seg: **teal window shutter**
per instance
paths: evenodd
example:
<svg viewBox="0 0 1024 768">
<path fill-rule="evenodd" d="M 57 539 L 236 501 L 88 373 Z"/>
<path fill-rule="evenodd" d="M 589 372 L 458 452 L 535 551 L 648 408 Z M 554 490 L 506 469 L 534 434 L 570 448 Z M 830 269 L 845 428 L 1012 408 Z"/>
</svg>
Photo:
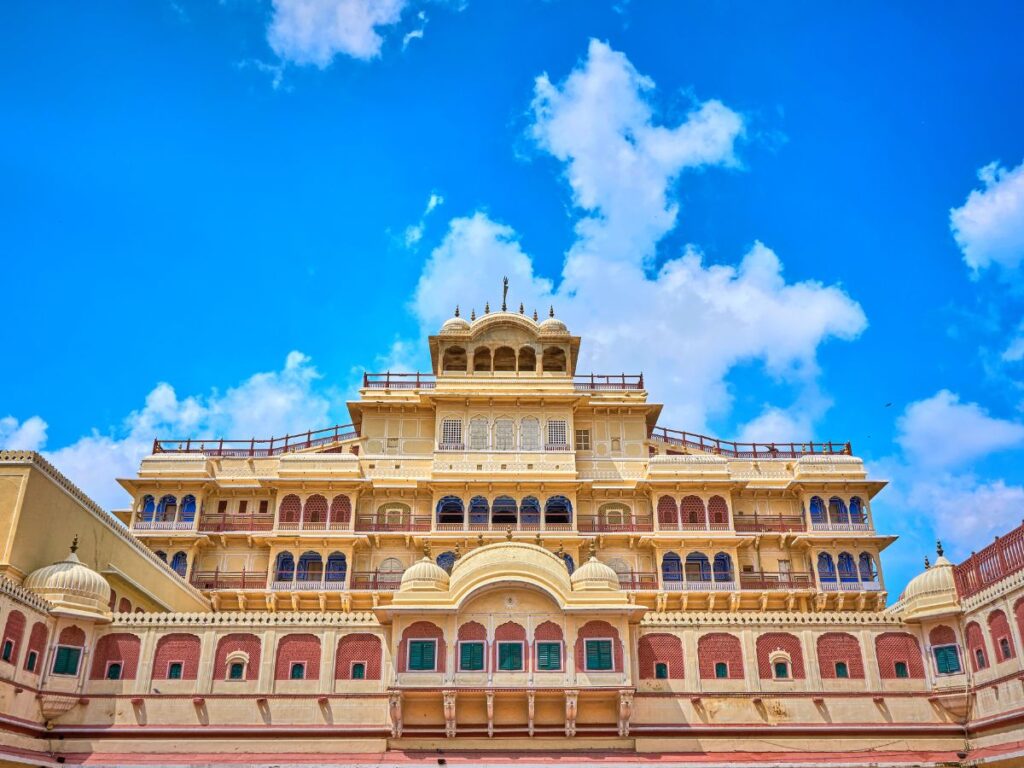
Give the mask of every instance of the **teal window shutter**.
<svg viewBox="0 0 1024 768">
<path fill-rule="evenodd" d="M 484 645 L 482 642 L 464 642 L 460 644 L 460 669 L 464 671 L 480 671 L 484 669 L 483 657 Z"/>
<path fill-rule="evenodd" d="M 523 660 L 522 645 L 518 642 L 514 643 L 499 643 L 499 669 L 505 671 L 520 671 L 523 667 Z"/>
<path fill-rule="evenodd" d="M 72 675 L 77 675 L 81 653 L 81 649 L 72 647 L 59 647 L 55 655 L 53 670 L 53 674 Z"/>
<path fill-rule="evenodd" d="M 939 647 L 934 649 L 937 670 L 939 674 L 950 674 L 959 673 L 961 669 L 959 657 L 956 646 L 950 645 Z"/>
<path fill-rule="evenodd" d="M 593 671 L 605 671 L 613 669 L 612 645 L 611 640 L 586 640 L 585 645 L 586 669 Z"/>
<path fill-rule="evenodd" d="M 409 666 L 410 670 L 427 671 L 433 671 L 435 668 L 435 653 L 436 641 L 430 640 L 425 641 L 411 641 L 409 652 Z"/>
<path fill-rule="evenodd" d="M 556 642 L 541 642 L 537 644 L 537 669 L 543 671 L 556 671 L 561 669 L 561 644 Z"/>
</svg>

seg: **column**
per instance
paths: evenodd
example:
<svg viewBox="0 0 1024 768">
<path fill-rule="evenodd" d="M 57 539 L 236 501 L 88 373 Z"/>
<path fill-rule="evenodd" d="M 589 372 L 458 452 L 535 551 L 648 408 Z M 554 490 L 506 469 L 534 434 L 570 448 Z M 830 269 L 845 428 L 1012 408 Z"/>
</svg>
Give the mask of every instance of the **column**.
<svg viewBox="0 0 1024 768">
<path fill-rule="evenodd" d="M 881 690 L 881 681 L 878 666 L 877 656 L 874 641 L 874 636 L 871 631 L 865 629 L 860 632 L 860 641 L 862 648 L 862 657 L 864 661 L 865 669 L 865 680 L 869 690 Z"/>
<path fill-rule="evenodd" d="M 154 651 L 159 636 L 157 632 L 151 630 L 145 632 L 142 636 L 134 689 L 137 694 L 144 694 L 148 692 L 152 682 Z"/>
</svg>

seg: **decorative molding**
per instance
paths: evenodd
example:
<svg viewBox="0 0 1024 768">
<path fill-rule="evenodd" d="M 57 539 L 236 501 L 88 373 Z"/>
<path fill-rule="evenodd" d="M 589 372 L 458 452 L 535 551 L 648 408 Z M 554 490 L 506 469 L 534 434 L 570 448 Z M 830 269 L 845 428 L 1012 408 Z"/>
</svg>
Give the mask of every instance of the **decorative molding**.
<svg viewBox="0 0 1024 768">
<path fill-rule="evenodd" d="M 53 607 L 49 602 L 39 596 L 15 583 L 4 576 L 0 576 L 0 593 L 4 594 L 23 605 L 34 609 L 42 613 L 49 613 Z"/>
</svg>

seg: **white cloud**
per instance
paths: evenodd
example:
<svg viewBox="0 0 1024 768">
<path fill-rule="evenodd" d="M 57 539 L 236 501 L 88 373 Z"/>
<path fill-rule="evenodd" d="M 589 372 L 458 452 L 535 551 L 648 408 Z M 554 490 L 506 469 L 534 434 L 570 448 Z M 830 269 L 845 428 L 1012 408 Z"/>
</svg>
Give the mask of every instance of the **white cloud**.
<svg viewBox="0 0 1024 768">
<path fill-rule="evenodd" d="M 421 22 L 418 28 L 411 30 L 403 36 L 402 43 L 403 50 L 405 50 L 412 41 L 418 39 L 422 39 L 425 34 L 425 29 L 428 19 L 424 10 L 417 13 L 417 19 Z"/>
<path fill-rule="evenodd" d="M 896 440 L 910 462 L 928 470 L 961 468 L 994 452 L 1021 446 L 1024 442 L 1024 424 L 990 416 L 978 403 L 962 403 L 957 395 L 947 390 L 941 390 L 931 397 L 911 404 L 897 422 L 898 434 Z"/>
<path fill-rule="evenodd" d="M 1006 362 L 1019 362 L 1024 360 L 1024 322 L 1022 322 L 1011 341 L 1002 354 L 1002 360 Z"/>
<path fill-rule="evenodd" d="M 950 224 L 955 238 L 963 253 L 965 262 L 976 272 L 995 264 L 1007 269 L 1016 269 L 1024 259 L 1024 163 L 1008 171 L 994 161 L 979 170 L 978 175 L 984 188 L 972 190 L 963 205 L 950 211 Z"/>
<path fill-rule="evenodd" d="M 116 477 L 134 476 L 142 458 L 151 452 L 154 438 L 221 437 L 241 439 L 264 438 L 329 426 L 333 400 L 315 387 L 319 376 L 308 357 L 297 351 L 288 354 L 282 370 L 254 374 L 238 385 L 221 393 L 215 389 L 205 396 L 179 397 L 171 385 L 159 382 L 148 395 L 142 408 L 132 412 L 119 424 L 103 431 L 97 430 L 71 444 L 44 452 L 49 459 L 98 503 L 107 508 L 123 505 L 127 501 L 125 493 L 115 481 Z M 41 437 L 28 447 L 39 451 L 45 443 L 45 424 L 36 416 L 21 424 L 22 430 L 31 424 Z M 0 420 L 0 442 L 7 446 L 11 438 L 4 429 L 13 419 Z"/>
<path fill-rule="evenodd" d="M 406 0 L 273 0 L 273 14 L 267 34 L 272 49 L 283 60 L 301 65 L 312 64 L 322 69 L 328 66 L 339 53 L 356 59 L 369 60 L 379 56 L 383 39 L 378 29 L 397 24 L 407 4 Z"/>
<path fill-rule="evenodd" d="M 20 423 L 14 416 L 8 416 L 0 419 L 0 448 L 12 450 L 37 450 L 46 442 L 47 423 L 38 416 L 33 416 Z"/>
<path fill-rule="evenodd" d="M 405 231 L 404 241 L 407 248 L 411 248 L 417 245 L 423 237 L 427 217 L 438 207 L 444 203 L 444 199 L 438 192 L 432 192 L 429 196 L 424 210 L 417 224 L 408 226 Z"/>
<path fill-rule="evenodd" d="M 669 398 L 663 422 L 690 430 L 705 430 L 708 417 L 725 414 L 732 400 L 724 378 L 737 363 L 761 362 L 772 376 L 813 389 L 818 346 L 829 338 L 852 339 L 867 326 L 863 310 L 841 288 L 812 281 L 786 282 L 776 253 L 756 242 L 736 265 L 707 265 L 695 246 L 665 263 L 655 275 L 648 270 L 659 239 L 674 227 L 679 213 L 673 190 L 677 178 L 685 169 L 736 164 L 734 145 L 744 129 L 741 117 L 715 100 L 697 105 L 680 124 L 667 127 L 654 123 L 653 82 L 637 73 L 626 57 L 598 41 L 591 41 L 587 57 L 561 85 L 544 76 L 536 80 L 532 134 L 540 147 L 562 160 L 579 214 L 576 240 L 567 254 L 559 288 L 539 275 L 514 230 L 483 212 L 455 219 L 425 265 L 411 305 L 424 333 L 434 332 L 458 305 L 481 312 L 486 299 L 497 310 L 501 275 L 511 278 L 510 310 L 524 302 L 528 311 L 553 303 L 572 331 L 585 337 L 579 369 L 600 372 L 643 371 L 655 398 Z M 770 411 L 749 430 L 781 426 L 781 411 Z M 811 431 L 810 419 L 795 425 L 791 416 L 784 431 L 795 439 L 795 427 Z"/>
</svg>

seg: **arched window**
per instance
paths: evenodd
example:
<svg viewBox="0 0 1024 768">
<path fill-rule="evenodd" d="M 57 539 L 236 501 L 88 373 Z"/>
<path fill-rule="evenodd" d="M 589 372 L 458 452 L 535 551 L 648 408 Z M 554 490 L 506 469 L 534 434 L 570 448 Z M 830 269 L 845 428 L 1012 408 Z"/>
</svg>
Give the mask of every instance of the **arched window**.
<svg viewBox="0 0 1024 768">
<path fill-rule="evenodd" d="M 153 552 L 162 562 L 167 563 L 167 555 L 165 551 L 161 550 L 157 550 Z"/>
<path fill-rule="evenodd" d="M 349 523 L 351 516 L 351 502 L 348 496 L 343 494 L 338 494 L 332 499 L 330 507 L 330 520 L 332 524 L 339 524 L 344 525 Z"/>
<path fill-rule="evenodd" d="M 325 581 L 330 582 L 340 583 L 345 581 L 347 572 L 347 560 L 345 554 L 340 552 L 333 552 L 328 556 L 325 573 Z"/>
<path fill-rule="evenodd" d="M 170 566 L 179 576 L 183 578 L 186 576 L 187 568 L 187 555 L 183 550 L 175 553 L 171 561 Z"/>
<path fill-rule="evenodd" d="M 539 432 L 539 420 L 534 417 L 523 417 L 520 422 L 520 446 L 522 451 L 536 451 L 540 450 Z"/>
<path fill-rule="evenodd" d="M 783 658 L 779 658 L 773 662 L 773 675 L 775 679 L 788 679 L 791 675 L 789 662 Z"/>
<path fill-rule="evenodd" d="M 829 522 L 835 524 L 846 524 L 850 521 L 845 502 L 837 496 L 830 497 L 828 509 Z"/>
<path fill-rule="evenodd" d="M 157 510 L 157 516 L 159 520 L 165 522 L 174 520 L 177 512 L 177 499 L 172 495 L 164 495 L 160 501 Z"/>
<path fill-rule="evenodd" d="M 574 560 L 571 555 L 567 553 L 563 553 L 562 556 L 563 561 L 570 575 L 574 572 L 575 568 Z"/>
<path fill-rule="evenodd" d="M 715 495 L 710 498 L 708 502 L 708 512 L 711 525 L 716 529 L 728 528 L 729 524 L 729 515 L 727 501 L 721 496 Z"/>
<path fill-rule="evenodd" d="M 878 577 L 877 569 L 873 557 L 867 552 L 862 552 L 859 556 L 859 564 L 860 580 L 863 582 L 876 582 Z"/>
<path fill-rule="evenodd" d="M 275 581 L 281 582 L 292 581 L 294 577 L 295 569 L 295 564 L 293 556 L 290 552 L 282 552 L 277 555 L 275 566 Z"/>
<path fill-rule="evenodd" d="M 516 354 L 515 350 L 509 347 L 499 347 L 494 351 L 493 366 L 493 370 L 497 372 L 514 372 L 516 369 Z"/>
<path fill-rule="evenodd" d="M 463 347 L 453 346 L 445 349 L 443 357 L 442 370 L 445 372 L 465 372 L 467 369 L 467 356 L 466 351 Z"/>
<path fill-rule="evenodd" d="M 545 372 L 564 372 L 567 370 L 566 363 L 566 354 L 563 349 L 555 347 L 548 347 L 543 350 L 542 361 L 542 370 Z"/>
<path fill-rule="evenodd" d="M 601 523 L 609 529 L 614 530 L 619 530 L 629 520 L 629 509 L 623 505 L 618 503 L 607 503 L 600 506 L 598 510 L 598 518 Z"/>
<path fill-rule="evenodd" d="M 523 347 L 519 349 L 518 368 L 519 372 L 530 371 L 536 371 L 537 364 L 536 361 L 536 351 L 531 347 Z"/>
<path fill-rule="evenodd" d="M 866 517 L 864 504 L 860 497 L 855 496 L 851 498 L 849 512 L 851 523 L 862 524 L 866 522 Z"/>
<path fill-rule="evenodd" d="M 192 495 L 186 495 L 182 500 L 180 518 L 182 522 L 192 522 L 194 519 L 196 511 L 196 498 Z"/>
<path fill-rule="evenodd" d="M 392 585 L 396 587 L 400 585 L 402 573 L 405 571 L 401 561 L 392 557 L 384 559 L 377 568 L 376 581 L 377 585 L 381 587 L 386 588 Z"/>
<path fill-rule="evenodd" d="M 279 511 L 279 521 L 282 523 L 298 523 L 301 513 L 301 502 L 298 496 L 294 494 L 288 494 L 282 499 Z"/>
<path fill-rule="evenodd" d="M 682 562 L 678 554 L 674 552 L 668 552 L 663 555 L 662 562 L 662 574 L 663 582 L 668 583 L 677 583 L 682 581 Z"/>
<path fill-rule="evenodd" d="M 733 581 L 733 571 L 731 557 L 728 553 L 720 552 L 715 555 L 713 563 L 713 571 L 714 581 L 719 582 L 729 582 Z"/>
<path fill-rule="evenodd" d="M 469 512 L 469 521 L 471 525 L 486 526 L 489 518 L 489 504 L 487 499 L 481 496 L 477 496 L 470 499 Z"/>
<path fill-rule="evenodd" d="M 706 512 L 703 500 L 697 496 L 693 495 L 689 495 L 682 499 L 680 505 L 680 511 L 683 523 L 691 528 L 702 528 L 706 527 Z"/>
<path fill-rule="evenodd" d="M 462 525 L 464 518 L 464 505 L 460 498 L 453 496 L 446 496 L 441 498 L 438 502 L 436 510 L 437 514 L 437 522 L 440 524 L 453 524 Z"/>
<path fill-rule="evenodd" d="M 545 525 L 558 524 L 569 525 L 572 521 L 572 508 L 571 503 L 566 497 L 558 495 L 550 497 L 545 504 Z"/>
<path fill-rule="evenodd" d="M 303 553 L 298 562 L 296 581 L 317 582 L 321 581 L 323 571 L 323 565 L 320 553 L 310 551 Z"/>
<path fill-rule="evenodd" d="M 826 582 L 831 583 L 836 581 L 836 573 L 833 559 L 829 553 L 819 553 L 817 561 L 819 580 L 824 583 Z"/>
<path fill-rule="evenodd" d="M 493 445 L 495 450 L 506 451 L 511 451 L 516 449 L 514 420 L 506 418 L 495 419 L 494 426 L 494 440 Z"/>
<path fill-rule="evenodd" d="M 664 495 L 659 498 L 657 506 L 659 527 L 664 528 L 678 528 L 678 509 L 675 500 L 670 496 Z"/>
<path fill-rule="evenodd" d="M 306 501 L 303 510 L 303 525 L 316 526 L 318 530 L 326 521 L 328 506 L 326 498 L 320 494 L 312 494 Z"/>
<path fill-rule="evenodd" d="M 450 574 L 452 570 L 456 560 L 454 553 L 450 551 L 447 551 L 440 554 L 436 559 L 437 565 Z"/>
<path fill-rule="evenodd" d="M 810 499 L 810 515 L 812 523 L 824 523 L 826 520 L 826 513 L 824 501 L 821 497 L 815 496 Z"/>
<path fill-rule="evenodd" d="M 520 503 L 520 526 L 525 529 L 529 527 L 539 527 L 540 519 L 540 505 L 537 498 L 529 496 L 522 499 Z"/>
<path fill-rule="evenodd" d="M 153 495 L 147 495 L 142 498 L 140 515 L 143 522 L 150 522 L 154 519 L 155 509 L 155 501 Z"/>
<path fill-rule="evenodd" d="M 491 353 L 488 347 L 480 347 L 475 350 L 474 355 L 473 368 L 474 372 L 489 372 L 491 369 Z"/>
<path fill-rule="evenodd" d="M 840 581 L 845 583 L 856 582 L 859 580 L 857 570 L 853 556 L 847 552 L 841 552 L 838 557 L 838 572 Z"/>
<path fill-rule="evenodd" d="M 480 416 L 470 419 L 469 430 L 469 449 L 477 451 L 487 450 L 488 446 L 488 421 L 486 417 Z"/>
<path fill-rule="evenodd" d="M 711 581 L 712 576 L 711 571 L 711 566 L 708 557 L 702 553 L 698 552 L 692 552 L 687 555 L 685 562 L 686 581 L 691 582 L 706 582 Z"/>
<path fill-rule="evenodd" d="M 500 496 L 494 500 L 491 511 L 491 519 L 493 524 L 510 525 L 515 525 L 517 521 L 517 506 L 516 502 L 513 498 L 506 496 Z"/>
</svg>

